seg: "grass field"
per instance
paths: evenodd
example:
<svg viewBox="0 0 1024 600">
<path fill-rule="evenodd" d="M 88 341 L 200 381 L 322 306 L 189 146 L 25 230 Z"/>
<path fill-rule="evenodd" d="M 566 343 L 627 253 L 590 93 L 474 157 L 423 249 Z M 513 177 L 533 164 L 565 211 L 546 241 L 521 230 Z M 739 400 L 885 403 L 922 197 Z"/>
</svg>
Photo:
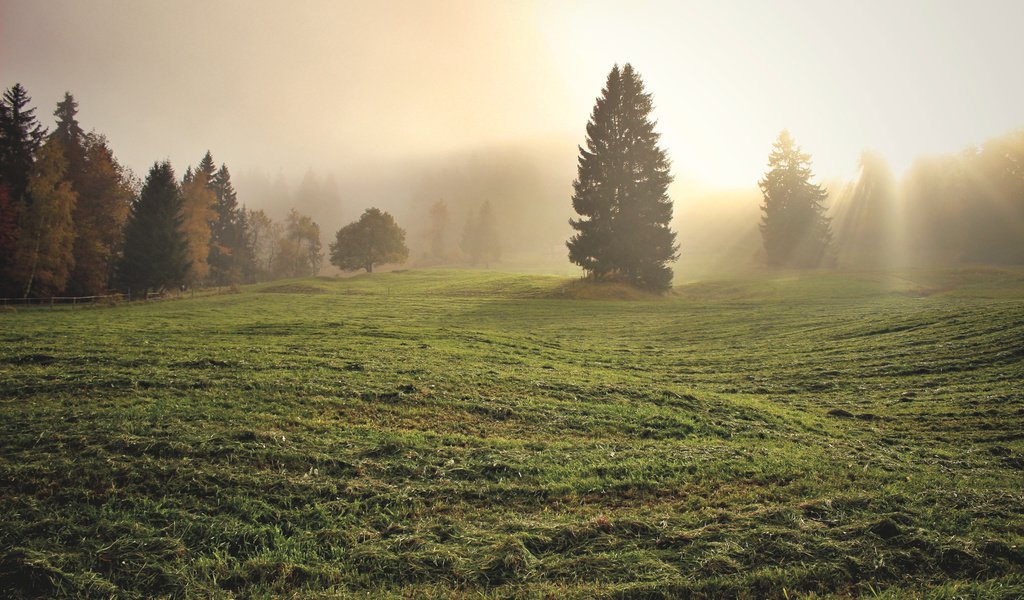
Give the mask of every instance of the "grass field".
<svg viewBox="0 0 1024 600">
<path fill-rule="evenodd" d="M 223 296 L 73 310 L 34 309 L 0 314 L 0 595 L 13 598 L 62 596 L 117 597 L 708 597 L 777 598 L 847 596 L 1024 598 L 1024 271 L 974 270 L 767 276 L 681 285 L 670 297 L 615 300 L 622 290 L 587 290 L 567 278 L 474 271 L 418 271 L 271 283 Z"/>
</svg>

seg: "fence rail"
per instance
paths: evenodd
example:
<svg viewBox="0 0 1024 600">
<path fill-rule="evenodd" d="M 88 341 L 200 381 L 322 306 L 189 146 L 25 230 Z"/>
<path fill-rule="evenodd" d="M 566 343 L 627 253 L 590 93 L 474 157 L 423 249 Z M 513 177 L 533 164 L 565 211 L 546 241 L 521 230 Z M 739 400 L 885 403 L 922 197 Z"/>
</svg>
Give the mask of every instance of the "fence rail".
<svg viewBox="0 0 1024 600">
<path fill-rule="evenodd" d="M 53 308 L 58 306 L 75 308 L 77 306 L 93 305 L 103 303 L 113 303 L 122 302 L 129 299 L 125 294 L 110 294 L 108 295 L 80 296 L 58 296 L 42 298 L 0 298 L 0 306 L 11 307 L 48 307 Z"/>
<path fill-rule="evenodd" d="M 119 293 L 103 295 L 87 296 L 58 296 L 42 298 L 0 298 L 0 308 L 35 307 L 45 307 L 52 308 L 65 307 L 73 309 L 77 307 L 103 304 L 107 305 L 135 301 L 171 300 L 189 297 L 193 298 L 238 292 L 237 286 L 216 286 L 197 290 L 193 288 L 181 291 L 174 289 L 132 294 L 123 294 Z"/>
</svg>

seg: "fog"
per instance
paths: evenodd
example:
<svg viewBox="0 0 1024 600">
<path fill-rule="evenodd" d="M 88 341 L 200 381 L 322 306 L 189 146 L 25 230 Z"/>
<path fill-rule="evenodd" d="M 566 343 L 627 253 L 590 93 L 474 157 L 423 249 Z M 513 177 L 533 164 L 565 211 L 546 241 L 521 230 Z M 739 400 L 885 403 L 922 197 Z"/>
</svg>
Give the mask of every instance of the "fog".
<svg viewBox="0 0 1024 600">
<path fill-rule="evenodd" d="M 654 97 L 661 143 L 673 161 L 675 221 L 683 251 L 681 262 L 696 273 L 757 258 L 758 185 L 772 141 L 786 127 L 813 158 L 818 179 L 829 183 L 837 237 L 863 227 L 841 198 L 856 186 L 863 152 L 869 148 L 888 166 L 893 182 L 911 172 L 918 155 L 949 156 L 1024 125 L 1024 80 L 1016 75 L 1024 41 L 1016 30 L 1024 19 L 1024 4 L 1017 2 L 739 2 L 307 2 L 1 1 L 0 6 L 0 79 L 6 88 L 18 81 L 28 89 L 44 125 L 65 89 L 76 95 L 83 127 L 106 133 L 119 160 L 140 175 L 156 160 L 170 159 L 180 173 L 210 149 L 216 161 L 231 166 L 242 203 L 280 217 L 293 205 L 319 221 L 325 237 L 372 205 L 391 211 L 408 231 L 415 261 L 430 205 L 442 199 L 449 207 L 451 244 L 455 245 L 464 220 L 485 200 L 503 223 L 505 260 L 567 266 L 564 247 L 577 152 L 594 101 L 612 64 L 631 62 Z"/>
</svg>

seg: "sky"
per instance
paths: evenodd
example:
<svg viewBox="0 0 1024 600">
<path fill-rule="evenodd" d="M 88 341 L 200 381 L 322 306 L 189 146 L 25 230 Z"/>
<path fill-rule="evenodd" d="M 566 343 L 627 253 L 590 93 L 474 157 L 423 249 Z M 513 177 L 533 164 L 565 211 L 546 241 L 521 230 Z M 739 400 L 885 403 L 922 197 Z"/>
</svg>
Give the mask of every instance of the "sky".
<svg viewBox="0 0 1024 600">
<path fill-rule="evenodd" d="M 953 152 L 1024 125 L 1024 83 L 1019 62 L 1024 53 L 1024 1 L 684 1 L 507 1 L 315 2 L 95 0 L 0 0 L 0 86 L 25 85 L 46 125 L 65 90 L 78 99 L 82 126 L 106 134 L 119 159 L 141 175 L 155 160 L 170 159 L 181 172 L 209 149 L 234 170 L 259 169 L 296 176 L 309 168 L 332 171 L 380 169 L 389 163 L 503 146 L 561 145 L 574 156 L 595 100 L 613 63 L 633 63 L 655 101 L 654 114 L 678 182 L 697 188 L 752 188 L 764 171 L 772 142 L 787 127 L 813 159 L 816 173 L 823 178 L 852 176 L 863 148 L 879 151 L 899 174 L 920 154 Z"/>
</svg>

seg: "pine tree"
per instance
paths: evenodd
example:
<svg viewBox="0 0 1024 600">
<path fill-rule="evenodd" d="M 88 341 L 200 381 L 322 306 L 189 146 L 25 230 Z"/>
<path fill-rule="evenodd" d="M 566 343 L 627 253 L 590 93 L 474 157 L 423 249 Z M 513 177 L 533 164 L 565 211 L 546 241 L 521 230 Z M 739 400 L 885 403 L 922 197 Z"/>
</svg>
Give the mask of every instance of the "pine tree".
<svg viewBox="0 0 1024 600">
<path fill-rule="evenodd" d="M 831 240 L 830 221 L 825 215 L 823 204 L 828 195 L 824 188 L 810 181 L 813 176 L 810 165 L 810 155 L 803 153 L 793 140 L 788 131 L 784 130 L 780 134 L 769 157 L 769 170 L 759 183 L 764 199 L 761 229 L 768 264 L 775 266 L 818 267 L 824 262 Z"/>
<path fill-rule="evenodd" d="M 371 274 L 375 265 L 402 262 L 408 258 L 409 251 L 405 244 L 405 231 L 399 227 L 391 215 L 376 208 L 368 208 L 358 220 L 343 227 L 337 232 L 335 241 L 330 244 L 331 264 L 348 271 L 364 269 Z"/>
<path fill-rule="evenodd" d="M 674 233 L 669 227 L 672 216 L 672 204 L 666 193 L 672 179 L 666 154 L 657 145 L 659 138 L 650 115 L 653 106 L 651 95 L 644 92 L 642 80 L 631 65 L 627 64 L 620 70 L 617 64 L 610 73 L 587 126 L 587 149 L 580 148 L 577 178 L 574 183 L 573 207 L 582 218 L 569 221 L 577 233 L 567 242 L 570 260 L 596 278 L 620 277 L 641 287 L 654 290 L 666 290 L 671 286 L 672 270 L 667 264 L 678 257 Z"/>
<path fill-rule="evenodd" d="M 211 233 L 209 259 L 211 282 L 216 285 L 227 285 L 241 282 L 246 259 L 245 228 L 244 215 L 238 206 L 237 195 L 233 187 L 227 166 L 223 164 L 210 181 L 210 186 L 216 196 L 213 207 L 216 217 L 211 223 Z"/>
<path fill-rule="evenodd" d="M 66 164 L 61 143 L 55 138 L 50 138 L 40 149 L 27 183 L 26 196 L 32 199 L 31 203 L 21 201 L 20 214 L 20 233 L 15 252 L 12 270 L 14 280 L 21 286 L 23 297 L 53 295 L 63 291 L 74 262 L 72 251 L 74 237 L 72 216 L 77 195 L 65 179 Z"/>
<path fill-rule="evenodd" d="M 67 178 L 75 191 L 79 192 L 80 179 L 85 171 L 86 152 L 85 143 L 85 133 L 77 120 L 78 104 L 70 92 L 66 92 L 63 100 L 59 102 L 53 114 L 57 119 L 56 127 L 50 136 L 59 140 L 64 150 L 64 155 L 67 162 Z"/>
<path fill-rule="evenodd" d="M 133 292 L 139 292 L 177 286 L 185 282 L 190 264 L 187 240 L 182 231 L 183 198 L 170 162 L 153 164 L 141 191 L 133 203 L 124 232 L 123 256 L 118 269 L 118 281 L 121 288 Z"/>
<path fill-rule="evenodd" d="M 24 198 L 34 158 L 45 140 L 46 131 L 38 122 L 34 114 L 35 108 L 26 108 L 31 99 L 21 84 L 16 84 L 5 91 L 0 102 L 0 181 L 8 185 L 12 201 L 16 203 L 21 202 Z"/>
<path fill-rule="evenodd" d="M 15 84 L 0 97 L 0 185 L 5 201 L 0 204 L 0 295 L 20 295 L 24 290 L 15 279 L 13 259 L 20 234 L 21 210 L 30 203 L 26 190 L 34 159 L 45 138 L 46 132 L 34 117 L 35 108 L 27 108 L 31 99 L 21 84 Z"/>
<path fill-rule="evenodd" d="M 212 182 L 214 176 L 216 172 L 216 166 L 210 151 L 208 150 L 195 170 L 195 174 L 204 177 L 207 182 Z"/>
</svg>

